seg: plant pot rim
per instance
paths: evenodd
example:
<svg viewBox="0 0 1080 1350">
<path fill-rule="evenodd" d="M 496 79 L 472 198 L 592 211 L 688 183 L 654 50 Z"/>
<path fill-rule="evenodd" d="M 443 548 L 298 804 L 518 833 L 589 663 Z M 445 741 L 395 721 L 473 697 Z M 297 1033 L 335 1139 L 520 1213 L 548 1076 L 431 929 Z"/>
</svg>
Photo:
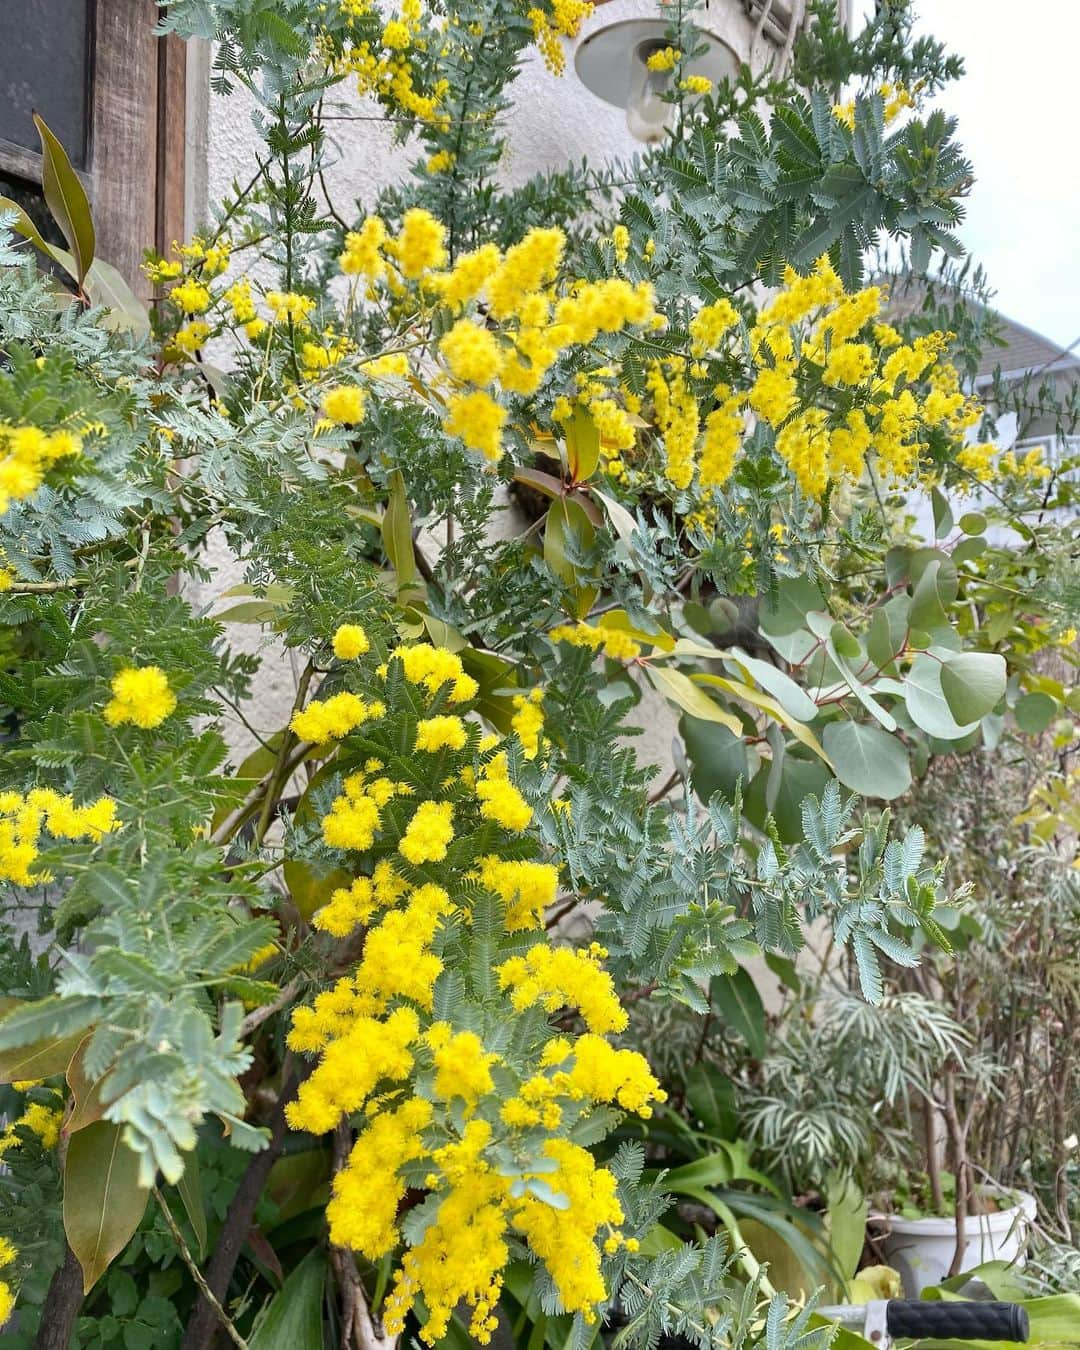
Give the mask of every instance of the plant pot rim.
<svg viewBox="0 0 1080 1350">
<path fill-rule="evenodd" d="M 1013 1204 L 994 1212 L 966 1216 L 968 1229 L 971 1234 L 988 1229 L 992 1232 L 1007 1231 L 1020 1216 L 1033 1221 L 1037 1213 L 1037 1202 L 1033 1195 L 1020 1189 L 983 1183 L 973 1189 L 980 1194 L 1015 1198 Z M 887 1223 L 891 1232 L 911 1236 L 941 1236 L 954 1234 L 956 1229 L 955 1217 L 928 1216 L 911 1219 L 891 1214 L 881 1213 L 870 1216 L 874 1220 Z"/>
</svg>

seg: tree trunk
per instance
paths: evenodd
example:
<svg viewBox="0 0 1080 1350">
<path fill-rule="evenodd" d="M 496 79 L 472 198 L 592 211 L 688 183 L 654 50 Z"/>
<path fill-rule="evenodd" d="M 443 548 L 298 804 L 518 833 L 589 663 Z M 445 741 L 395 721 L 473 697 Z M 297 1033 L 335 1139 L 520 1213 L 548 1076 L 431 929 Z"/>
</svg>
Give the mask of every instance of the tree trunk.
<svg viewBox="0 0 1080 1350">
<path fill-rule="evenodd" d="M 65 1259 L 52 1278 L 45 1301 L 43 1315 L 35 1342 L 35 1350 L 69 1350 L 75 1325 L 83 1300 L 83 1285 L 81 1268 L 75 1255 L 65 1242 Z"/>
<path fill-rule="evenodd" d="M 285 1108 L 296 1092 L 299 1080 L 293 1075 L 284 1085 L 269 1122 L 272 1136 L 267 1147 L 252 1157 L 230 1205 L 216 1246 L 205 1272 L 206 1283 L 223 1307 L 239 1255 L 251 1228 L 256 1208 L 271 1169 L 281 1152 L 286 1131 Z M 212 1304 L 200 1293 L 182 1339 L 181 1350 L 209 1350 L 220 1324 L 218 1315 Z"/>
</svg>

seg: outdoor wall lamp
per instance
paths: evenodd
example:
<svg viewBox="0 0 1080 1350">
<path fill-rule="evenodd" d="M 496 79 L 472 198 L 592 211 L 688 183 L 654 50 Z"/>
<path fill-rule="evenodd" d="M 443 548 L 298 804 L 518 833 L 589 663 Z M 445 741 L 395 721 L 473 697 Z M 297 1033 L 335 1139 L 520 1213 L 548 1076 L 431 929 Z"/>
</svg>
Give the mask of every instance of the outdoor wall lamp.
<svg viewBox="0 0 1080 1350">
<path fill-rule="evenodd" d="M 578 76 L 590 91 L 607 102 L 626 109 L 628 129 L 636 139 L 652 144 L 663 138 L 673 107 L 663 97 L 672 90 L 674 74 L 671 70 L 651 70 L 647 64 L 650 56 L 668 46 L 665 20 L 658 18 L 620 20 L 586 36 L 577 47 L 575 65 Z M 714 34 L 703 31 L 699 36 L 706 50 L 683 66 L 682 76 L 705 76 L 715 84 L 737 73 L 740 62 L 734 51 Z"/>
</svg>

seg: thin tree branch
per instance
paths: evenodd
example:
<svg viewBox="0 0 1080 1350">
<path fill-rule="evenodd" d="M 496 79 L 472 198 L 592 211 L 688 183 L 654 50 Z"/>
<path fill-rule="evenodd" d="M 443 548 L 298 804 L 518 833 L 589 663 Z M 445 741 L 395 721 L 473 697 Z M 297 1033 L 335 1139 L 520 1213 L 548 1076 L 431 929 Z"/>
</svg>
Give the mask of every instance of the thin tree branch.
<svg viewBox="0 0 1080 1350">
<path fill-rule="evenodd" d="M 281 1092 L 270 1119 L 271 1138 L 267 1147 L 252 1157 L 231 1202 L 214 1251 L 206 1269 L 206 1282 L 210 1292 L 219 1303 L 225 1299 L 240 1253 L 251 1227 L 257 1205 L 262 1194 L 270 1171 L 282 1150 L 286 1131 L 285 1108 L 295 1095 L 299 1084 L 299 1075 L 291 1071 L 285 1076 Z M 213 1304 L 201 1292 L 185 1331 L 180 1350 L 210 1350 L 218 1323 L 218 1317 Z"/>
<path fill-rule="evenodd" d="M 230 1338 L 240 1350 L 249 1350 L 248 1343 L 241 1335 L 208 1285 L 186 1242 L 184 1237 L 160 1189 L 156 1185 L 151 1189 L 185 1265 L 203 1296 L 212 1306 L 221 1324 Z"/>
</svg>

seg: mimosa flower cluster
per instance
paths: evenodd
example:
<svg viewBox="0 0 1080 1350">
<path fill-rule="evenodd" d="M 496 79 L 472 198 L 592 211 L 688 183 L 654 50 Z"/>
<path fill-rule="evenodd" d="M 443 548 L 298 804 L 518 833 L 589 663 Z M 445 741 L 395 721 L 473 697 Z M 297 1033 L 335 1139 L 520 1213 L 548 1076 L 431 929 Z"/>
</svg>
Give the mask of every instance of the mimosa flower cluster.
<svg viewBox="0 0 1080 1350">
<path fill-rule="evenodd" d="M 177 699 L 169 684 L 167 674 L 159 666 L 152 665 L 144 667 L 123 667 L 111 681 L 112 696 L 103 709 L 104 720 L 111 726 L 130 724 L 145 730 L 154 729 L 176 710 Z"/>
<path fill-rule="evenodd" d="M 25 1131 L 37 1137 L 43 1149 L 55 1148 L 59 1140 L 60 1127 L 63 1119 L 64 1111 L 59 1105 L 50 1105 L 44 1102 L 36 1101 L 27 1104 L 26 1109 L 0 1133 L 0 1158 L 12 1148 L 18 1148 L 23 1140 L 20 1131 Z M 37 1085 L 32 1083 L 22 1083 L 15 1086 L 28 1089 Z"/>
<path fill-rule="evenodd" d="M 396 12 L 377 5 L 371 0 L 340 0 L 335 9 L 324 5 L 319 10 L 326 16 L 315 40 L 334 75 L 355 75 L 358 93 L 374 96 L 388 110 L 445 131 L 451 126 L 444 104 L 455 69 L 470 58 L 462 39 L 463 22 L 416 0 L 404 0 Z M 536 4 L 523 4 L 521 8 L 533 28 L 536 44 L 549 70 L 560 75 L 566 67 L 561 39 L 575 37 L 594 6 L 587 0 L 544 0 Z"/>
<path fill-rule="evenodd" d="M 807 498 L 820 500 L 832 486 L 861 479 L 870 465 L 888 483 L 905 484 L 934 469 L 929 455 L 935 435 L 957 443 L 982 415 L 978 404 L 963 393 L 955 368 L 943 358 L 949 335 L 936 332 L 907 343 L 882 317 L 888 296 L 876 285 L 848 294 L 827 258 L 822 258 L 807 277 L 787 268 L 783 287 L 746 328 L 728 300 L 706 304 L 689 322 L 690 354 L 652 361 L 647 377 L 653 423 L 662 445 L 667 480 L 680 491 L 695 485 L 702 494 L 723 486 L 735 468 L 744 439 L 754 421 L 771 429 L 775 452 Z M 746 359 L 744 386 L 710 382 L 715 361 L 729 370 Z"/>
<path fill-rule="evenodd" d="M 537 396 L 551 397 L 550 422 L 557 438 L 577 408 L 584 408 L 600 433 L 602 470 L 617 481 L 633 487 L 652 443 L 659 447 L 662 483 L 695 499 L 694 520 L 707 525 L 715 496 L 732 478 L 754 425 L 767 427 L 776 458 L 811 502 L 872 472 L 892 486 L 934 475 L 947 445 L 958 469 L 981 483 L 1008 471 L 985 446 L 957 447 L 982 414 L 945 356 L 949 335 L 935 332 L 906 343 L 884 317 L 888 295 L 876 285 L 848 294 L 826 257 L 804 278 L 788 267 L 782 289 L 754 316 L 746 317 L 726 297 L 708 302 L 688 318 L 686 351 L 638 360 L 645 373 L 643 393 L 631 389 L 621 362 L 604 344 L 629 342 L 665 325 L 649 283 L 619 275 L 629 259 L 630 237 L 624 225 L 616 227 L 609 241 L 616 274 L 594 281 L 565 275 L 566 236 L 558 228 L 534 228 L 506 251 L 489 242 L 448 262 L 447 230 L 430 212 L 408 209 L 396 234 L 376 215 L 346 234 L 338 265 L 354 283 L 350 307 L 375 303 L 438 337 L 431 357 L 392 351 L 361 358 L 356 342 L 330 325 L 319 332 L 309 296 L 276 292 L 265 295 L 270 337 L 293 344 L 302 381 L 312 383 L 310 392 L 295 388 L 292 397 L 321 411 L 319 426 L 359 427 L 365 420 L 371 397 L 422 398 L 438 410 L 445 431 L 493 463 L 503 456 L 508 428 L 538 416 Z M 265 328 L 249 283 L 240 280 L 216 297 L 200 280 L 198 294 L 183 280 L 171 292 L 178 305 L 220 312 L 221 322 L 259 341 Z M 597 360 L 559 385 L 559 359 L 594 349 Z"/>
<path fill-rule="evenodd" d="M 12 502 L 26 500 L 41 486 L 49 469 L 62 459 L 77 457 L 82 451 L 82 436 L 62 427 L 49 433 L 34 425 L 15 425 L 0 423 L 0 516 L 8 511 Z"/>
<path fill-rule="evenodd" d="M 433 320 L 441 310 L 454 320 L 437 345 L 449 384 L 444 428 L 493 462 L 502 454 L 502 434 L 508 415 L 505 397 L 535 395 L 560 356 L 571 348 L 587 348 L 601 337 L 663 324 L 656 312 L 651 285 L 618 277 L 562 283 L 561 270 L 567 239 L 558 228 L 535 228 L 505 252 L 490 243 L 461 256 L 448 271 L 445 228 L 424 210 L 407 210 L 399 237 L 391 238 L 379 217 L 368 217 L 359 230 L 347 234 L 340 265 L 345 274 L 365 279 L 371 295 L 379 285 L 399 293 L 411 283 L 417 283 L 417 302 L 430 310 Z"/>
<path fill-rule="evenodd" d="M 6 1323 L 13 1310 L 15 1302 L 15 1294 L 7 1279 L 0 1279 L 0 1328 Z M 16 1259 L 18 1255 L 16 1248 L 8 1239 L 0 1237 L 0 1269 L 6 1270 Z"/>
<path fill-rule="evenodd" d="M 470 1334 L 481 1344 L 491 1339 L 504 1268 L 524 1247 L 547 1267 L 564 1308 L 592 1320 L 607 1294 L 602 1259 L 626 1243 L 614 1177 L 568 1136 L 600 1106 L 647 1114 L 662 1094 L 644 1058 L 609 1041 L 628 1024 L 598 945 L 583 950 L 552 944 L 543 918 L 559 892 L 559 860 L 541 858 L 529 832 L 535 811 L 517 781 L 517 767 L 544 753 L 542 701 L 536 691 L 518 696 L 510 736 L 484 735 L 474 714 L 477 684 L 456 653 L 423 643 L 398 646 L 381 660 L 375 644 L 348 624 L 339 629 L 332 646 L 359 655 L 343 659 L 341 678 L 351 687 L 312 701 L 292 718 L 295 734 L 322 742 L 340 770 L 340 788 L 322 819 L 322 839 L 356 875 L 349 885 L 335 889 L 313 920 L 331 939 L 362 937 L 362 952 L 352 971 L 294 1013 L 289 1045 L 320 1058 L 287 1112 L 291 1126 L 323 1134 L 353 1116 L 359 1129 L 347 1166 L 335 1178 L 328 1214 L 332 1240 L 376 1261 L 398 1250 L 409 1233 L 384 1310 L 385 1329 L 395 1335 L 419 1298 L 428 1312 L 422 1338 L 435 1344 L 462 1301 L 471 1308 Z M 348 730 L 326 739 L 328 708 L 342 698 L 356 701 Z M 402 1226 L 402 1217 L 419 1195 L 423 1224 Z"/>
<path fill-rule="evenodd" d="M 355 427 L 364 422 L 370 395 L 386 396 L 386 382 L 409 380 L 408 396 L 422 397 L 439 410 L 445 430 L 492 463 L 502 456 L 505 429 L 518 400 L 531 398 L 542 389 L 560 358 L 613 337 L 663 326 L 650 283 L 616 276 L 593 280 L 565 276 L 566 237 L 559 228 L 535 228 L 505 251 L 490 243 L 458 256 L 449 268 L 446 227 L 426 210 L 414 207 L 405 212 L 396 235 L 379 216 L 370 216 L 346 236 L 338 265 L 354 282 L 350 310 L 364 301 L 378 304 L 442 335 L 437 344 L 439 367 L 433 376 L 430 362 L 391 350 L 361 359 L 356 341 L 330 326 L 318 331 L 315 300 L 295 292 L 266 292 L 261 300 L 271 319 L 263 319 L 251 282 L 242 278 L 216 291 L 203 280 L 202 243 L 194 256 L 196 273 L 174 282 L 169 298 L 182 321 L 172 340 L 177 354 L 194 353 L 211 337 L 228 330 L 251 342 L 278 341 L 291 345 L 306 397 L 323 414 L 318 425 Z M 608 443 L 630 447 L 636 438 L 630 415 L 641 403 L 623 391 L 617 400 L 606 383 L 595 379 L 579 384 L 579 398 L 602 426 Z M 571 406 L 563 394 L 555 411 L 568 414 Z M 303 406 L 299 385 L 286 391 Z M 193 303 L 201 317 L 191 320 Z"/>
<path fill-rule="evenodd" d="M 47 873 L 35 873 L 33 869 L 41 851 L 42 836 L 46 833 L 59 840 L 96 842 L 117 828 L 116 804 L 111 798 L 102 796 L 87 806 L 76 806 L 72 797 L 39 787 L 24 794 L 12 791 L 0 792 L 0 880 L 27 887 L 45 883 L 49 878 Z"/>
</svg>

